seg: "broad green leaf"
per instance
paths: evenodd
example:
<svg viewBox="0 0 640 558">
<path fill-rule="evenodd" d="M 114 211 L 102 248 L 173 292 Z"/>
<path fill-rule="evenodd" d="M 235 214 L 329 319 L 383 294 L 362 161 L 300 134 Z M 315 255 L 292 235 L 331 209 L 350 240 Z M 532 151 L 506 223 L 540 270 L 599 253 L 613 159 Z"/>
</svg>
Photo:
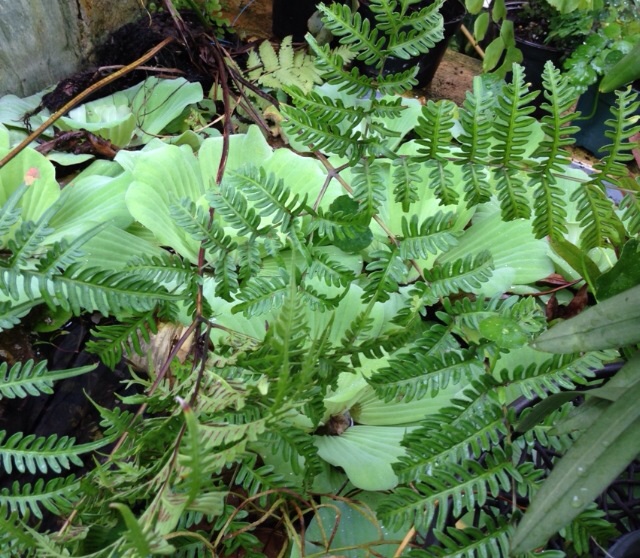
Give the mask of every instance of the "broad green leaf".
<svg viewBox="0 0 640 558">
<path fill-rule="evenodd" d="M 527 334 L 515 320 L 500 316 L 492 316 L 483 320 L 479 325 L 480 333 L 486 338 L 496 343 L 498 347 L 509 349 L 521 347 L 527 342 L 528 338 Z"/>
<path fill-rule="evenodd" d="M 592 287 L 600 275 L 600 271 L 598 267 L 586 253 L 575 245 L 568 241 L 562 238 L 550 238 L 549 243 L 554 252 L 564 259 L 579 276 L 584 278 L 587 283 Z"/>
<path fill-rule="evenodd" d="M 382 525 L 371 508 L 359 501 L 332 500 L 324 497 L 304 534 L 305 547 L 303 556 L 319 553 L 323 555 L 339 555 L 348 558 L 365 558 L 372 555 L 370 550 L 375 550 L 375 555 L 389 558 L 393 557 L 395 552 L 405 535 L 408 527 L 401 530 L 391 530 Z M 372 493 L 373 501 L 385 496 Z M 297 552 L 293 551 L 290 558 L 301 555 Z"/>
<path fill-rule="evenodd" d="M 35 221 L 60 197 L 60 188 L 55 178 L 55 170 L 52 164 L 41 154 L 30 148 L 26 148 L 7 164 L 0 168 L 0 206 L 5 204 L 10 195 L 22 184 L 26 182 L 29 184 L 27 191 L 17 205 L 22 208 L 21 220 Z M 0 158 L 6 154 L 8 150 L 0 150 Z"/>
<path fill-rule="evenodd" d="M 605 300 L 589 308 L 573 318 L 558 324 L 546 331 L 536 338 L 532 345 L 537 350 L 555 353 L 569 353 L 621 347 L 640 342 L 640 285 Z"/>
<path fill-rule="evenodd" d="M 349 428 L 340 436 L 314 436 L 314 443 L 318 449 L 318 455 L 323 459 L 333 465 L 344 469 L 351 482 L 357 487 L 366 490 L 389 490 L 397 485 L 398 479 L 393 470 L 392 465 L 398 457 L 405 454 L 406 450 L 400 444 L 404 435 L 411 428 L 399 427 L 369 426 L 356 425 Z"/>
<path fill-rule="evenodd" d="M 512 537 L 512 550 L 514 554 L 529 552 L 545 544 L 549 538 L 579 514 L 617 477 L 640 452 L 640 407 L 637 402 L 640 397 L 640 355 L 636 357 L 625 366 L 632 369 L 636 376 L 636 383 L 605 410 L 596 421 L 555 465 L 550 475 L 535 494 L 529 507 Z"/>
<path fill-rule="evenodd" d="M 618 260 L 611 270 L 599 276 L 596 282 L 597 294 L 597 298 L 601 301 L 640 284 L 640 244 L 637 239 L 631 238 L 624 246 Z"/>
<path fill-rule="evenodd" d="M 175 223 L 170 214 L 170 207 L 186 198 L 197 202 L 203 198 L 205 189 L 203 185 L 200 169 L 196 158 L 189 147 L 180 147 L 167 145 L 162 148 L 154 149 L 137 159 L 133 172 L 133 180 L 126 194 L 126 204 L 132 216 L 152 232 L 160 244 L 173 247 L 179 254 L 193 262 L 197 261 L 198 243 Z"/>
</svg>

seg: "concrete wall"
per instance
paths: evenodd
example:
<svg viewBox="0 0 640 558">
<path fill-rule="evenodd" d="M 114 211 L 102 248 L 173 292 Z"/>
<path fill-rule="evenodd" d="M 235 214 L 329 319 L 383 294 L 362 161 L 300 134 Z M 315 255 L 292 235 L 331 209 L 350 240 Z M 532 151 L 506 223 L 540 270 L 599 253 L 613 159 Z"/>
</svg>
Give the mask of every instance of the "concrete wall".
<svg viewBox="0 0 640 558">
<path fill-rule="evenodd" d="M 144 13 L 143 0 L 0 0 L 0 95 L 11 93 L 21 96 L 26 96 L 55 83 L 82 68 L 86 64 L 93 46 L 98 43 L 111 31 L 135 19 Z"/>
</svg>

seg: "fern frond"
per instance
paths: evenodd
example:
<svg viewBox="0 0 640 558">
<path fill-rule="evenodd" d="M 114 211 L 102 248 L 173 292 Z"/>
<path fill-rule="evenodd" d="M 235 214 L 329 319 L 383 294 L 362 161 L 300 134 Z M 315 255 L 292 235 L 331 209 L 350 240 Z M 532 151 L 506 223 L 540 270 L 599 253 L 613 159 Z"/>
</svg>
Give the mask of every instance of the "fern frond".
<svg viewBox="0 0 640 558">
<path fill-rule="evenodd" d="M 378 396 L 386 401 L 390 401 L 397 398 L 406 401 L 422 398 L 430 394 L 434 396 L 442 389 L 447 387 L 450 382 L 458 382 L 466 377 L 470 378 L 483 372 L 483 363 L 474 352 L 465 350 L 457 350 L 431 356 L 427 356 L 419 352 L 411 354 L 403 354 L 397 355 L 390 359 L 388 365 L 382 368 L 367 380 Z"/>
<path fill-rule="evenodd" d="M 154 310 L 121 320 L 117 324 L 102 326 L 96 326 L 92 331 L 92 339 L 87 342 L 86 351 L 98 355 L 103 363 L 113 370 L 121 360 L 124 353 L 132 352 L 140 356 L 145 356 L 145 352 L 141 344 L 141 339 L 149 344 L 151 334 L 157 334 L 156 314 Z"/>
<path fill-rule="evenodd" d="M 329 286 L 346 287 L 355 279 L 356 275 L 352 270 L 331 257 L 329 254 L 315 250 L 312 253 L 313 260 L 307 271 L 307 276 L 309 279 L 318 278 L 322 280 Z"/>
<path fill-rule="evenodd" d="M 445 0 L 438 0 L 414 13 L 408 14 L 403 20 L 404 25 L 395 33 L 389 36 L 388 51 L 392 56 L 407 60 L 414 56 L 428 53 L 443 37 L 443 19 L 439 12 Z"/>
<path fill-rule="evenodd" d="M 418 186 L 421 181 L 419 173 L 421 167 L 419 163 L 413 158 L 406 156 L 400 156 L 395 159 L 392 164 L 394 168 L 392 175 L 394 186 L 393 194 L 396 203 L 401 203 L 403 212 L 408 212 L 412 203 L 419 200 Z"/>
<path fill-rule="evenodd" d="M 10 488 L 0 488 L 0 504 L 8 513 L 17 512 L 22 518 L 29 514 L 41 520 L 43 508 L 56 515 L 68 510 L 80 488 L 80 483 L 73 475 L 63 478 L 54 478 L 45 483 L 45 479 L 38 479 L 35 484 L 14 482 Z"/>
<path fill-rule="evenodd" d="M 51 275 L 62 272 L 68 267 L 79 260 L 84 254 L 81 249 L 82 246 L 110 225 L 106 222 L 97 225 L 75 238 L 70 242 L 64 239 L 53 244 L 55 245 L 48 248 L 46 254 L 38 261 L 37 270 L 46 275 Z"/>
<path fill-rule="evenodd" d="M 362 298 L 364 302 L 370 302 L 373 300 L 380 302 L 388 301 L 392 293 L 397 292 L 399 285 L 406 280 L 407 272 L 407 267 L 400 256 L 397 248 L 391 249 L 386 247 L 371 253 L 372 260 L 366 267 L 368 274 L 366 283 L 363 288 Z"/>
<path fill-rule="evenodd" d="M 275 467 L 271 465 L 265 465 L 257 466 L 258 454 L 247 454 L 240 462 L 234 477 L 234 484 L 242 487 L 248 496 L 252 497 L 273 488 L 288 487 L 292 486 L 292 483 L 286 479 L 284 475 L 274 472 Z M 263 507 L 267 506 L 268 495 L 264 494 L 262 497 L 257 499 L 258 504 Z"/>
<path fill-rule="evenodd" d="M 467 92 L 462 106 L 459 110 L 459 120 L 462 130 L 458 138 L 460 145 L 460 151 L 463 155 L 464 160 L 475 165 L 484 165 L 488 160 L 491 143 L 493 114 L 492 107 L 494 103 L 494 99 L 478 77 L 473 80 L 473 90 Z"/>
<path fill-rule="evenodd" d="M 0 269 L 0 290 L 15 299 L 19 299 L 20 293 L 17 282 L 24 277 L 24 290 L 29 298 L 42 298 L 47 305 L 52 308 L 60 307 L 77 315 L 83 310 L 98 311 L 105 315 L 116 314 L 134 311 L 143 312 L 150 310 L 162 301 L 179 301 L 181 296 L 168 293 L 165 288 L 151 281 L 143 280 L 122 271 L 114 271 L 92 268 L 84 268 L 79 264 L 73 264 L 62 274 L 49 277 L 38 271 L 24 270 Z"/>
<path fill-rule="evenodd" d="M 359 203 L 362 211 L 371 216 L 377 213 L 379 206 L 385 202 L 387 185 L 382 165 L 374 160 L 364 158 L 361 162 L 352 168 L 352 177 L 353 199 Z"/>
<path fill-rule="evenodd" d="M 499 444 L 502 436 L 506 436 L 508 432 L 503 410 L 499 405 L 494 403 L 483 407 L 480 414 L 456 420 L 455 425 L 443 423 L 438 415 L 422 422 L 420 427 L 406 434 L 401 444 L 407 448 L 407 454 L 398 458 L 398 462 L 393 465 L 400 482 L 408 483 L 429 473 L 432 469 L 445 463 L 458 463 L 471 458 L 478 459 L 482 453 Z"/>
<path fill-rule="evenodd" d="M 236 305 L 232 309 L 233 313 L 243 312 L 248 316 L 262 314 L 281 307 L 284 301 L 287 291 L 289 279 L 285 273 L 274 277 L 257 277 L 253 278 L 243 285 L 236 298 L 242 302 Z"/>
<path fill-rule="evenodd" d="M 497 141 L 489 152 L 496 162 L 506 168 L 514 168 L 517 162 L 523 159 L 526 149 L 530 142 L 530 133 L 528 127 L 536 120 L 529 115 L 536 109 L 529 104 L 536 96 L 538 92 L 529 92 L 524 76 L 523 68 L 517 64 L 514 64 L 512 82 L 504 87 L 502 93 L 498 99 L 493 134 Z"/>
<path fill-rule="evenodd" d="M 357 203 L 353 202 L 354 210 L 350 211 L 351 208 L 339 209 L 334 209 L 334 203 L 329 210 L 325 210 L 318 208 L 316 216 L 307 224 L 305 232 L 308 234 L 316 230 L 321 237 L 325 237 L 332 242 L 346 240 L 351 240 L 366 235 L 369 231 L 369 224 L 372 217 L 362 212 L 358 211 Z"/>
<path fill-rule="evenodd" d="M 315 118 L 304 110 L 290 105 L 282 104 L 280 109 L 284 119 L 282 125 L 288 135 L 307 146 L 312 150 L 316 150 L 346 156 L 353 160 L 359 159 L 364 147 L 358 142 L 362 135 L 359 131 L 350 129 L 345 131 L 337 124 L 328 119 L 321 119 Z"/>
<path fill-rule="evenodd" d="M 20 201 L 28 189 L 26 182 L 22 182 L 11 194 L 0 208 L 0 248 L 5 248 L 4 237 L 9 234 L 11 229 L 19 220 L 22 213 L 22 208 L 18 206 Z"/>
<path fill-rule="evenodd" d="M 349 70 L 345 70 L 345 56 L 353 57 L 356 54 L 348 49 L 341 50 L 337 49 L 332 51 L 328 45 L 319 45 L 312 36 L 307 35 L 307 41 L 309 46 L 315 55 L 315 59 L 316 65 L 321 73 L 323 78 L 327 83 L 338 86 L 340 91 L 344 91 L 348 94 L 360 97 L 369 97 L 373 89 L 372 80 L 368 77 L 361 74 L 357 67 L 354 67 Z M 417 71 L 417 68 L 411 71 L 414 76 Z M 417 82 L 413 80 L 413 86 Z M 407 85 L 409 89 L 412 85 Z"/>
<path fill-rule="evenodd" d="M 243 192 L 247 199 L 252 202 L 262 217 L 270 217 L 279 225 L 281 232 L 286 232 L 289 228 L 292 219 L 308 209 L 306 205 L 307 196 L 301 199 L 299 195 L 292 196 L 291 192 L 285 185 L 283 179 L 277 179 L 275 174 L 266 172 L 264 168 L 249 165 L 240 169 L 229 172 L 225 176 L 229 183 L 236 189 Z"/>
<path fill-rule="evenodd" d="M 9 265 L 15 269 L 25 267 L 28 263 L 29 259 L 33 258 L 44 252 L 43 243 L 44 239 L 53 232 L 52 228 L 48 226 L 49 220 L 53 215 L 53 206 L 41 216 L 37 223 L 30 221 L 23 221 L 16 230 L 13 239 L 8 240 L 8 249 L 11 253 L 9 260 Z"/>
<path fill-rule="evenodd" d="M 536 397 L 545 398 L 551 394 L 560 392 L 562 389 L 569 390 L 575 389 L 576 385 L 584 385 L 595 375 L 594 370 L 602 367 L 603 363 L 615 359 L 615 353 L 599 351 L 595 351 L 582 354 L 564 354 L 556 355 L 540 364 L 532 364 L 527 367 L 519 366 L 512 370 L 503 369 L 496 374 L 503 384 L 517 384 L 519 390 L 526 398 L 531 399 Z"/>
<path fill-rule="evenodd" d="M 302 50 L 295 52 L 292 46 L 292 36 L 284 38 L 280 44 L 277 52 L 269 41 L 262 41 L 257 49 L 250 49 L 247 64 L 249 78 L 263 86 L 270 88 L 283 89 L 289 86 L 294 86 L 299 88 L 307 94 L 314 85 L 322 82 L 314 66 L 312 59 Z"/>
<path fill-rule="evenodd" d="M 536 238 L 543 238 L 548 236 L 552 238 L 560 238 L 568 232 L 566 225 L 567 217 L 567 212 L 565 207 L 563 190 L 555 184 L 555 179 L 550 175 L 545 174 L 538 177 L 534 193 L 533 210 L 534 208 L 533 230 Z"/>
<path fill-rule="evenodd" d="M 566 527 L 562 529 L 561 533 L 565 538 L 567 542 L 570 542 L 577 556 L 586 555 L 590 552 L 591 545 L 591 541 L 595 539 L 601 544 L 603 544 L 615 537 L 618 533 L 614 525 L 607 520 L 604 511 L 598 509 L 595 502 L 579 515 Z"/>
<path fill-rule="evenodd" d="M 12 399 L 53 393 L 52 386 L 54 382 L 88 373 L 96 368 L 97 364 L 63 370 L 49 371 L 47 367 L 47 362 L 43 361 L 36 364 L 33 360 L 29 360 L 24 363 L 18 362 L 9 369 L 6 362 L 0 363 L 0 399 L 5 398 Z"/>
<path fill-rule="evenodd" d="M 461 259 L 437 265 L 428 270 L 424 270 L 424 276 L 433 294 L 439 298 L 460 292 L 472 292 L 481 287 L 483 283 L 490 279 L 493 274 L 494 267 L 491 255 L 488 251 L 483 251 L 475 255 L 469 255 Z"/>
<path fill-rule="evenodd" d="M 640 197 L 634 193 L 627 193 L 620 202 L 619 206 L 623 211 L 623 219 L 626 223 L 627 229 L 630 235 L 637 235 L 640 231 Z"/>
<path fill-rule="evenodd" d="M 515 168 L 497 168 L 494 173 L 496 184 L 497 195 L 501 209 L 501 213 L 503 220 L 508 221 L 518 219 L 529 219 L 531 210 L 524 181 L 520 173 Z"/>
<path fill-rule="evenodd" d="M 418 531 L 428 530 L 434 519 L 436 529 L 443 530 L 450 509 L 455 517 L 460 517 L 464 510 L 473 510 L 476 505 L 481 506 L 485 504 L 488 495 L 497 496 L 500 491 L 511 489 L 511 477 L 517 474 L 511 461 L 503 451 L 495 447 L 482 465 L 474 460 L 466 460 L 460 464 L 448 463 L 443 467 L 434 468 L 429 476 L 422 476 L 419 482 L 413 484 L 414 488 L 397 488 L 393 494 L 387 496 L 377 509 L 378 516 L 384 523 L 398 529 L 407 524 L 413 524 Z"/>
<path fill-rule="evenodd" d="M 621 223 L 615 211 L 615 206 L 607 197 L 604 187 L 593 182 L 589 182 L 576 189 L 571 198 L 576 203 L 578 210 L 578 220 L 583 229 L 580 238 L 580 245 L 583 250 L 587 251 L 595 247 L 606 246 L 609 241 L 615 241 L 620 238 Z"/>
<path fill-rule="evenodd" d="M 634 146 L 630 138 L 640 132 L 640 117 L 636 114 L 640 105 L 640 100 L 637 93 L 629 87 L 625 90 L 619 90 L 615 91 L 616 99 L 616 104 L 611 107 L 612 118 L 604 123 L 608 128 L 605 132 L 605 136 L 613 142 L 602 147 L 606 155 L 593 165 L 596 172 L 595 179 L 601 182 L 606 180 L 617 185 L 617 178 L 624 177 L 628 174 L 626 163 L 634 158 L 631 152 Z"/>
<path fill-rule="evenodd" d="M 245 242 L 240 244 L 237 250 L 237 262 L 239 267 L 238 278 L 244 282 L 258 275 L 262 266 L 262 259 L 259 246 L 254 236 L 250 236 Z"/>
<path fill-rule="evenodd" d="M 0 331 L 11 329 L 22 322 L 22 320 L 34 307 L 43 302 L 42 297 L 36 297 L 22 302 L 8 301 L 0 302 Z"/>
<path fill-rule="evenodd" d="M 224 230 L 219 224 L 212 220 L 208 212 L 202 206 L 197 206 L 194 201 L 188 199 L 184 199 L 176 203 L 171 204 L 169 210 L 170 216 L 177 225 L 188 233 L 191 237 L 200 242 L 207 252 L 209 257 L 214 261 L 235 249 L 237 245 L 232 239 L 225 234 Z"/>
<path fill-rule="evenodd" d="M 495 520 L 488 516 L 483 516 L 484 524 L 482 529 L 475 527 L 468 527 L 463 529 L 453 528 L 447 528 L 446 532 L 433 531 L 441 546 L 431 546 L 413 551 L 408 555 L 412 558 L 449 558 L 455 557 L 464 558 L 489 558 L 509 555 L 510 537 L 512 527 L 506 518 L 499 516 Z"/>
<path fill-rule="evenodd" d="M 230 181 L 225 178 L 217 188 L 209 190 L 206 195 L 208 202 L 224 220 L 227 225 L 232 227 L 237 230 L 238 236 L 259 236 L 266 231 L 260 228 L 261 220 L 254 210 L 249 206 L 245 197 L 241 192 L 236 189 Z"/>
<path fill-rule="evenodd" d="M 323 16 L 323 23 L 333 36 L 339 38 L 340 43 L 347 46 L 355 52 L 358 59 L 365 64 L 373 66 L 378 69 L 382 67 L 385 57 L 384 45 L 385 41 L 384 37 L 379 36 L 379 32 L 375 26 L 375 22 L 371 22 L 356 11 L 354 12 L 349 5 L 345 4 L 334 3 L 329 6 L 321 4 L 317 7 Z"/>
<path fill-rule="evenodd" d="M 351 129 L 356 126 L 366 118 L 366 112 L 363 106 L 354 105 L 345 105 L 342 99 L 338 98 L 334 99 L 330 97 L 313 90 L 305 92 L 298 88 L 293 87 L 285 89 L 292 99 L 298 109 L 303 110 L 312 118 L 336 126 L 348 124 Z"/>
<path fill-rule="evenodd" d="M 193 266 L 188 262 L 176 255 L 168 252 L 164 252 L 160 255 L 148 256 L 147 255 L 137 256 L 130 261 L 123 269 L 123 271 L 136 275 L 142 279 L 152 281 L 155 283 L 167 283 L 174 282 L 180 284 L 184 284 L 193 280 L 195 276 L 195 272 Z"/>
<path fill-rule="evenodd" d="M 313 442 L 313 437 L 309 434 L 295 427 L 289 426 L 286 428 L 279 428 L 271 430 L 267 438 L 269 444 L 274 454 L 279 455 L 290 465 L 294 474 L 305 474 L 307 483 L 315 477 L 323 471 L 322 462 L 317 454 L 317 449 Z M 301 463 L 301 458 L 304 458 L 304 467 Z"/>
<path fill-rule="evenodd" d="M 171 545 L 159 534 L 155 532 L 151 524 L 142 525 L 132 512 L 128 506 L 122 503 L 113 503 L 109 505 L 118 511 L 121 515 L 127 528 L 123 532 L 122 537 L 124 542 L 121 548 L 123 552 L 135 556 L 147 556 L 160 555 L 173 556 L 175 552 L 175 548 Z"/>
<path fill-rule="evenodd" d="M 438 212 L 419 223 L 417 215 L 413 215 L 410 221 L 403 216 L 401 224 L 402 230 L 402 238 L 400 242 L 400 258 L 407 259 L 427 258 L 429 254 L 436 254 L 440 252 L 444 252 L 457 244 L 458 233 L 451 230 L 455 223 L 455 214 L 451 212 Z"/>
<path fill-rule="evenodd" d="M 18 472 L 23 473 L 27 471 L 34 474 L 38 471 L 45 474 L 51 471 L 59 473 L 64 469 L 70 469 L 71 465 L 82 466 L 82 461 L 78 456 L 96 450 L 113 441 L 113 436 L 102 438 L 93 442 L 82 444 L 76 444 L 75 439 L 67 436 L 59 437 L 54 434 L 48 437 L 38 437 L 34 435 L 28 435 L 18 432 L 6 439 L 6 431 L 0 431 L 0 459 L 2 463 L 2 467 L 7 474 L 11 474 L 14 467 Z"/>
<path fill-rule="evenodd" d="M 454 125 L 454 111 L 456 107 L 455 102 L 448 100 L 443 100 L 436 102 L 429 100 L 422 108 L 415 131 L 420 138 L 416 141 L 420 146 L 419 153 L 429 160 L 435 159 L 445 161 L 450 155 L 450 146 L 452 142 L 452 133 Z"/>
</svg>

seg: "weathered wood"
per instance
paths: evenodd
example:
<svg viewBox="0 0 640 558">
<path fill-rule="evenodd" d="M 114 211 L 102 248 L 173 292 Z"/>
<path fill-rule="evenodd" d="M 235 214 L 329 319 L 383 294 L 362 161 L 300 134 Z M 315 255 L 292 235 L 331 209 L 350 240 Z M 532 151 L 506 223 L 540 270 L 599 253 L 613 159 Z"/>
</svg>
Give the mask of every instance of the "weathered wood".
<svg viewBox="0 0 640 558">
<path fill-rule="evenodd" d="M 29 95 L 60 80 L 79 70 L 88 62 L 91 51 L 108 33 L 140 16 L 144 11 L 140 0 L 0 0 L 0 95 L 11 93 L 21 96 Z"/>
</svg>

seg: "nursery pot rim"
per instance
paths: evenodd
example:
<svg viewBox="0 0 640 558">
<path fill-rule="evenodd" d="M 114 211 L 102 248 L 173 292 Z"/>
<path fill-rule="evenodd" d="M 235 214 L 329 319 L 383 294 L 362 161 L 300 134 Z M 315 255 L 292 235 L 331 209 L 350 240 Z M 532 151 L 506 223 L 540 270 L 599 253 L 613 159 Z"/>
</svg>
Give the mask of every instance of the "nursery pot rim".
<svg viewBox="0 0 640 558">
<path fill-rule="evenodd" d="M 539 42 L 535 42 L 518 36 L 517 31 L 514 25 L 514 35 L 516 43 L 518 43 L 556 54 L 563 52 L 563 49 L 552 46 Z M 505 6 L 507 13 L 507 18 L 513 20 L 509 15 L 518 9 L 522 8 L 523 6 L 532 3 L 528 0 L 508 0 L 505 2 Z"/>
</svg>

